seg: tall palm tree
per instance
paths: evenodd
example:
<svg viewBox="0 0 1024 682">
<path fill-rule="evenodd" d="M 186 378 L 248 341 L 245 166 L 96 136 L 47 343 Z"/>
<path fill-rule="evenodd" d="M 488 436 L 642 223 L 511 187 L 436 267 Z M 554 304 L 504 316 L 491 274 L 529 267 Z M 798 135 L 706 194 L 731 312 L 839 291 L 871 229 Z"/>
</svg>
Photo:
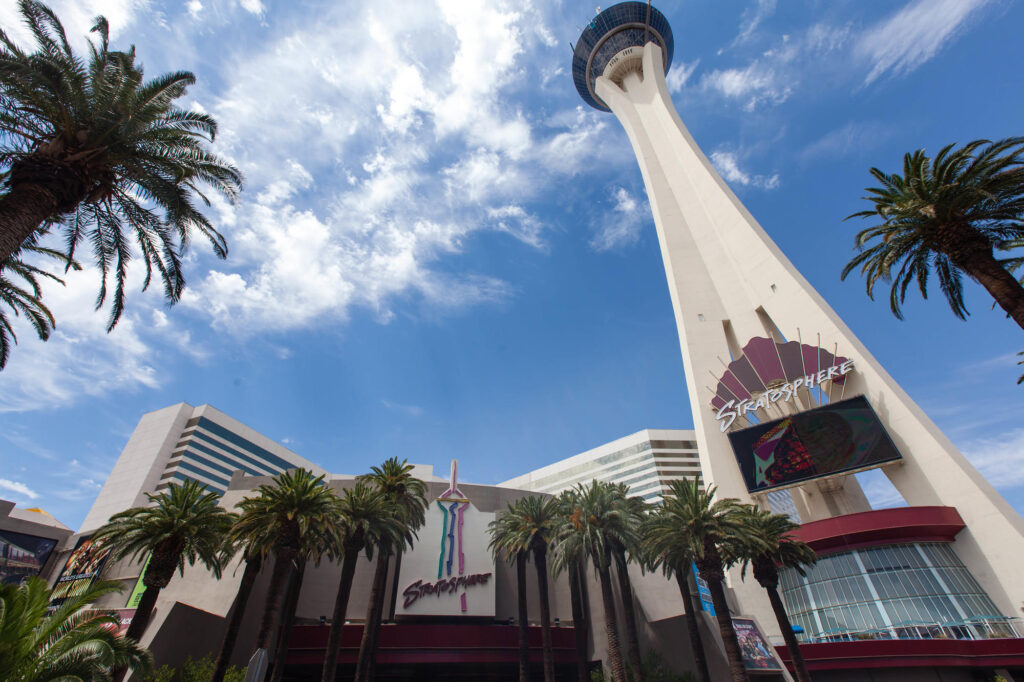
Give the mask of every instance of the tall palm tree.
<svg viewBox="0 0 1024 682">
<path fill-rule="evenodd" d="M 590 627 L 584 595 L 585 565 L 585 558 L 578 552 L 573 555 L 562 553 L 557 554 L 563 563 L 557 561 L 552 564 L 556 571 L 564 569 L 568 574 L 571 604 L 574 626 L 574 634 L 577 663 L 577 682 L 586 682 L 590 679 L 588 649 L 588 635 Z M 575 489 L 564 490 L 558 497 L 559 513 L 559 529 L 563 528 L 575 507 Z"/>
<path fill-rule="evenodd" d="M 547 554 L 554 535 L 559 506 L 556 498 L 533 495 L 521 498 L 509 504 L 502 516 L 491 523 L 488 529 L 491 535 L 491 547 L 500 551 L 507 556 L 517 556 L 525 551 L 533 555 L 537 576 L 542 634 L 542 651 L 545 682 L 554 682 L 554 668 L 549 595 Z"/>
<path fill-rule="evenodd" d="M 40 255 L 58 260 L 68 268 L 81 269 L 79 263 L 68 259 L 64 253 L 37 245 L 37 240 L 41 233 L 36 232 L 21 248 L 0 265 L 0 302 L 18 316 L 23 313 L 41 341 L 47 341 L 56 325 L 53 314 L 43 302 L 40 279 L 44 278 L 64 284 L 63 280 L 25 259 L 28 254 Z M 9 358 L 12 343 L 17 343 L 17 336 L 4 310 L 0 309 L 0 369 L 4 368 Z"/>
<path fill-rule="evenodd" d="M 49 613 L 50 591 L 43 580 L 32 576 L 19 586 L 0 583 L 0 679 L 10 682 L 31 682 L 47 680 L 79 680 L 83 682 L 109 681 L 112 669 L 127 668 L 139 673 L 146 673 L 152 667 L 152 659 L 148 651 L 140 647 L 134 639 L 115 635 L 118 619 L 114 616 L 83 609 L 103 595 L 123 590 L 118 582 L 95 582 L 79 595 L 68 597 L 53 611 Z"/>
<path fill-rule="evenodd" d="M 804 576 L 804 566 L 815 563 L 818 557 L 812 548 L 792 535 L 800 527 L 787 516 L 749 506 L 743 512 L 746 541 L 737 548 L 740 553 L 737 558 L 742 562 L 744 573 L 748 565 L 752 567 L 753 574 L 758 583 L 766 590 L 792 660 L 798 682 L 812 682 L 808 671 L 783 602 L 778 592 L 779 568 L 793 568 Z"/>
<path fill-rule="evenodd" d="M 194 565 L 197 561 L 212 571 L 219 579 L 223 559 L 221 551 L 225 537 L 235 517 L 217 504 L 221 498 L 215 493 L 207 492 L 204 484 L 189 479 L 180 485 L 171 484 L 166 491 L 158 495 L 146 494 L 151 506 L 132 508 L 114 515 L 92 536 L 95 542 L 110 549 L 112 558 L 116 561 L 128 557 L 136 561 L 147 554 L 151 555 L 143 580 L 145 588 L 126 635 L 139 642 L 148 625 L 152 611 L 160 592 L 170 581 L 176 570 L 183 575 L 186 564 Z"/>
<path fill-rule="evenodd" d="M 520 547 L 515 547 L 508 545 L 500 545 L 497 541 L 498 536 L 503 534 L 499 527 L 502 522 L 503 517 L 491 522 L 489 526 L 492 536 L 489 547 L 496 556 L 502 556 L 507 562 L 514 562 L 516 569 L 517 622 L 518 638 L 519 682 L 529 682 L 529 650 L 527 584 L 527 570 L 528 550 Z"/>
<path fill-rule="evenodd" d="M 273 553 L 274 561 L 266 600 L 255 647 L 271 653 L 281 618 L 282 602 L 287 581 L 293 569 L 297 567 L 304 549 L 318 538 L 326 538 L 336 533 L 336 495 L 323 483 L 324 475 L 316 476 L 307 469 L 294 469 L 277 475 L 270 486 L 266 484 L 256 487 L 257 496 L 244 498 L 238 505 L 240 516 L 232 531 L 234 536 L 249 538 L 262 549 L 266 557 Z"/>
<path fill-rule="evenodd" d="M 645 559 L 652 571 L 660 566 L 667 577 L 675 577 L 684 606 L 684 613 L 687 623 L 691 652 L 700 682 L 711 682 L 706 655 L 698 621 L 698 608 L 695 604 L 690 586 L 690 578 L 693 561 L 693 556 L 689 545 L 678 542 L 677 521 L 663 506 L 658 506 L 644 521 L 640 530 L 644 551 Z"/>
<path fill-rule="evenodd" d="M 600 582 L 607 638 L 609 666 L 613 682 L 625 682 L 626 676 L 619 640 L 619 628 L 611 579 L 612 543 L 627 536 L 633 524 L 629 511 L 621 502 L 620 496 L 613 485 L 594 480 L 587 486 L 579 483 L 574 490 L 573 507 L 569 515 L 559 527 L 556 548 L 555 562 L 559 569 L 566 568 L 574 557 L 582 556 L 587 557 L 594 563 Z"/>
<path fill-rule="evenodd" d="M 425 523 L 426 497 L 426 484 L 412 475 L 414 467 L 403 460 L 392 457 L 379 466 L 371 467 L 371 473 L 359 477 L 360 481 L 367 483 L 380 491 L 388 502 L 394 516 L 408 531 L 399 543 L 382 537 L 378 545 L 378 554 L 365 624 L 360 646 L 355 682 L 369 682 L 373 677 L 373 664 L 383 609 L 390 556 L 396 552 L 400 552 L 406 545 L 411 546 L 417 530 Z"/>
<path fill-rule="evenodd" d="M 882 186 L 867 189 L 873 208 L 848 216 L 881 218 L 881 223 L 858 232 L 855 242 L 860 252 L 842 270 L 843 279 L 859 267 L 870 297 L 879 280 L 890 284 L 890 309 L 902 320 L 901 305 L 911 284 L 916 283 L 923 297 L 927 297 L 927 282 L 933 269 L 941 289 L 956 316 L 963 319 L 968 313 L 963 300 L 962 279 L 963 273 L 983 286 L 1011 319 L 1024 329 L 1024 288 L 993 254 L 993 248 L 1004 248 L 1007 243 L 1024 237 L 1024 137 L 1015 137 L 993 142 L 978 139 L 958 149 L 952 144 L 945 147 L 931 160 L 922 149 L 905 155 L 903 175 L 889 175 L 874 167 L 870 172 Z"/>
<path fill-rule="evenodd" d="M 230 664 L 237 638 L 254 585 L 264 563 L 265 555 L 261 547 L 251 544 L 242 549 L 244 568 L 240 584 L 231 608 L 230 615 L 214 667 L 211 682 L 223 682 Z M 229 551 L 228 555 L 234 555 L 235 551 Z"/>
<path fill-rule="evenodd" d="M 692 557 L 709 588 L 731 673 L 734 682 L 747 682 L 748 678 L 726 600 L 723 584 L 724 580 L 725 557 L 735 557 L 739 553 L 735 546 L 746 542 L 755 543 L 754 539 L 748 537 L 744 526 L 743 505 L 731 498 L 715 500 L 715 486 L 702 491 L 699 479 L 670 481 L 668 493 L 663 497 L 662 506 L 646 536 L 648 545 L 653 552 L 678 560 L 688 554 Z"/>
<path fill-rule="evenodd" d="M 628 563 L 641 555 L 639 544 L 639 528 L 646 516 L 648 506 L 642 498 L 629 495 L 629 486 L 618 482 L 614 487 L 620 503 L 628 513 L 628 518 L 631 522 L 624 531 L 611 539 L 610 543 L 620 595 L 623 606 L 623 619 L 625 626 L 628 656 L 632 678 L 637 682 L 644 682 L 645 678 L 640 650 L 634 603 L 633 590 L 628 574 Z"/>
<path fill-rule="evenodd" d="M 335 680 L 339 644 L 347 613 L 347 607 L 359 554 L 364 553 L 368 560 L 372 560 L 374 548 L 381 544 L 401 545 L 408 538 L 409 530 L 392 512 L 391 503 L 379 489 L 361 481 L 342 492 L 337 505 L 337 524 L 339 536 L 337 544 L 341 551 L 342 565 L 333 612 L 322 677 L 323 682 L 331 682 Z"/>
<path fill-rule="evenodd" d="M 98 303 L 105 300 L 107 276 L 113 273 L 114 287 L 109 328 L 114 327 L 123 310 L 126 267 L 132 256 L 131 234 L 147 268 L 146 287 L 155 272 L 162 281 L 166 298 L 171 304 L 178 300 L 185 284 L 181 268 L 181 257 L 194 231 L 209 239 L 218 257 L 226 257 L 227 243 L 196 206 L 197 200 L 210 204 L 202 189 L 208 185 L 233 202 L 241 187 L 243 177 L 236 168 L 210 152 L 205 144 L 215 138 L 218 123 L 207 114 L 180 108 L 174 104 L 196 80 L 193 74 L 179 70 L 145 82 L 133 45 L 127 52 L 110 50 L 108 21 L 98 16 L 92 29 L 100 40 L 89 43 L 88 60 L 73 53 L 58 17 L 39 0 L 19 0 L 20 13 L 35 39 L 36 51 L 27 52 L 0 30 L 0 169 L 4 192 L 0 197 L 0 264 L 6 260 L 48 220 L 60 222 L 70 258 L 83 240 L 91 244 L 103 278 Z"/>
</svg>

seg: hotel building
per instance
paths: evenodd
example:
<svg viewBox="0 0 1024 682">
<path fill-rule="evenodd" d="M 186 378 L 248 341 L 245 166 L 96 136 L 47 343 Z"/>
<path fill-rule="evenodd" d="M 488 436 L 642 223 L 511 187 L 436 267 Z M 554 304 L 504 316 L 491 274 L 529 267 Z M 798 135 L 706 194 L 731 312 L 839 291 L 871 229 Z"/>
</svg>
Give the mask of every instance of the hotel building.
<svg viewBox="0 0 1024 682">
<path fill-rule="evenodd" d="M 596 480 L 629 485 L 631 495 L 640 497 L 649 502 L 658 502 L 672 480 L 701 479 L 701 469 L 693 430 L 677 430 L 645 429 L 501 483 L 500 486 L 552 494 L 557 494 L 578 484 Z"/>
</svg>

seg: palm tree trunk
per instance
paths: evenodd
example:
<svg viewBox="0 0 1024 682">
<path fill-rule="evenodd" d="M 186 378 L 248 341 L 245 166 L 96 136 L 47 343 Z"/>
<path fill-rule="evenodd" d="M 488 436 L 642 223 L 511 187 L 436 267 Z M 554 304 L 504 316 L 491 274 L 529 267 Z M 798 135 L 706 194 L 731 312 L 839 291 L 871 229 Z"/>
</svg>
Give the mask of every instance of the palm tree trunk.
<svg viewBox="0 0 1024 682">
<path fill-rule="evenodd" d="M 358 559 L 358 551 L 353 551 L 349 548 L 344 555 L 340 579 L 333 612 L 322 677 L 322 682 L 335 682 L 336 670 L 341 634 L 343 629 L 356 566 Z"/>
<path fill-rule="evenodd" d="M 293 560 L 297 553 L 293 550 L 283 550 L 276 553 L 265 605 L 260 627 L 257 638 L 256 647 L 269 651 L 270 644 L 273 640 L 273 635 L 276 630 L 280 612 L 282 598 L 287 579 Z"/>
<path fill-rule="evenodd" d="M 537 574 L 541 620 L 543 665 L 545 682 L 554 682 L 554 673 L 553 650 L 551 635 L 551 625 L 548 582 L 548 576 L 546 558 L 546 545 L 538 545 L 533 548 Z"/>
<path fill-rule="evenodd" d="M 999 305 L 1020 327 L 1024 330 L 1024 288 L 1019 281 L 1008 272 L 994 257 L 990 248 L 987 252 L 983 251 L 974 252 L 964 263 L 962 267 L 968 274 L 985 288 Z"/>
<path fill-rule="evenodd" d="M 678 567 L 673 570 L 684 605 L 691 650 L 699 682 L 711 682 L 710 676 L 699 626 L 698 613 L 689 584 L 690 570 L 688 565 L 685 569 Z"/>
<path fill-rule="evenodd" d="M 778 623 L 782 631 L 783 637 L 791 657 L 798 682 L 813 682 L 808 670 L 784 605 L 776 587 L 769 585 L 763 585 L 767 592 Z"/>
<path fill-rule="evenodd" d="M 610 556 L 606 549 L 605 556 L 598 560 L 597 565 L 601 588 L 607 640 L 609 666 L 612 677 L 612 682 L 626 682 L 624 666 L 620 648 L 615 603 L 611 582 L 610 571 Z"/>
<path fill-rule="evenodd" d="M 6 194 L 0 197 L 0 264 L 19 250 L 24 242 L 46 220 L 57 213 L 58 202 L 56 196 L 45 188 L 35 184 L 17 184 Z"/>
<path fill-rule="evenodd" d="M 701 564 L 699 568 L 709 587 L 725 651 L 729 664 L 731 676 L 734 682 L 749 682 L 738 641 L 726 600 L 722 579 L 715 576 L 714 571 L 708 566 Z"/>
<path fill-rule="evenodd" d="M 389 620 L 394 621 L 395 619 L 399 589 L 400 574 L 403 552 L 403 548 L 399 547 L 395 554 L 395 565 L 392 583 L 392 592 L 389 613 Z"/>
<path fill-rule="evenodd" d="M 383 609 L 389 560 L 389 554 L 385 551 L 381 551 L 378 556 L 368 607 L 359 653 L 355 678 L 355 682 L 369 682 L 372 678 L 372 661 L 376 648 L 377 632 L 380 626 L 381 613 Z"/>
<path fill-rule="evenodd" d="M 517 588 L 518 628 L 519 678 L 520 682 L 529 682 L 529 644 L 526 569 L 526 552 L 518 552 L 516 556 Z"/>
<path fill-rule="evenodd" d="M 291 631 L 293 627 L 305 571 L 306 563 L 305 559 L 300 559 L 299 564 L 293 571 L 290 579 L 284 606 L 282 612 L 282 625 L 279 634 L 271 669 L 270 682 L 279 682 L 282 676 L 288 649 Z"/>
<path fill-rule="evenodd" d="M 126 630 L 125 637 L 140 642 L 141 638 L 149 624 L 154 607 L 160 592 L 162 588 L 151 585 L 147 585 L 127 631 Z"/>
<path fill-rule="evenodd" d="M 235 645 L 240 627 L 244 617 L 247 604 L 257 577 L 262 567 L 262 556 L 258 555 L 251 559 L 247 559 L 243 574 L 216 662 L 211 682 L 223 682 Z"/>
<path fill-rule="evenodd" d="M 616 546 L 614 553 L 615 565 L 623 606 L 625 626 L 627 638 L 627 648 L 633 679 L 637 682 L 644 682 L 644 676 L 636 623 L 632 587 L 629 580 L 624 549 Z"/>
<path fill-rule="evenodd" d="M 577 682 L 589 682 L 587 647 L 588 626 L 583 601 L 583 590 L 581 582 L 581 568 L 575 560 L 568 568 L 571 602 L 574 626 L 574 630 L 577 665 Z"/>
</svg>

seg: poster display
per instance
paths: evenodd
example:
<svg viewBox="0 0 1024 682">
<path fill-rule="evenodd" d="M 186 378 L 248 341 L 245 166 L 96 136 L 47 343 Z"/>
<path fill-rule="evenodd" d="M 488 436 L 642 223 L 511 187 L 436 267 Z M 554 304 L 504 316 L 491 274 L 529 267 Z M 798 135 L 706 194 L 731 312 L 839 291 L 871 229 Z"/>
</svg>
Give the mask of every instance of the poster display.
<svg viewBox="0 0 1024 682">
<path fill-rule="evenodd" d="M 109 555 L 109 550 L 100 548 L 89 538 L 84 537 L 79 539 L 75 549 L 69 557 L 61 574 L 54 586 L 51 596 L 51 604 L 55 605 L 60 603 L 69 597 L 76 596 L 85 591 L 102 570 Z"/>
<path fill-rule="evenodd" d="M 57 540 L 9 531 L 0 531 L 0 582 L 7 584 L 19 584 L 27 578 L 39 574 L 56 545 Z"/>
<path fill-rule="evenodd" d="M 759 492 L 829 475 L 867 468 L 902 458 L 900 454 L 867 400 L 860 396 L 729 433 L 729 439 L 749 492 Z"/>
<path fill-rule="evenodd" d="M 716 614 L 708 584 L 700 575 L 695 563 L 691 563 L 699 598 L 702 606 L 702 610 L 714 617 Z"/>
<path fill-rule="evenodd" d="M 141 601 L 142 596 L 145 591 L 146 587 L 143 582 L 152 556 L 151 553 L 144 563 L 140 574 L 126 604 L 126 609 L 136 609 Z"/>
<path fill-rule="evenodd" d="M 781 671 L 782 667 L 775 655 L 773 649 L 764 637 L 753 620 L 744 618 L 733 618 L 732 622 L 736 632 L 745 668 L 749 670 L 760 670 Z"/>
</svg>

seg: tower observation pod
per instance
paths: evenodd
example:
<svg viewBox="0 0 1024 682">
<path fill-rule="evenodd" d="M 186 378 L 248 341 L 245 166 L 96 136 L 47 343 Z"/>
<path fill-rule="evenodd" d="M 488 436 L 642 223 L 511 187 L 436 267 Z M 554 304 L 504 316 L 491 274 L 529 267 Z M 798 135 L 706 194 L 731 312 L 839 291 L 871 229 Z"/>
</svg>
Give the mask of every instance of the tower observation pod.
<svg viewBox="0 0 1024 682">
<path fill-rule="evenodd" d="M 829 601 L 786 598 L 787 609 L 808 643 L 880 639 L 913 639 L 926 622 L 945 638 L 976 641 L 1001 622 L 1007 625 L 1001 636 L 1014 640 L 1024 633 L 1016 619 L 1024 603 L 1024 522 L 901 388 L 787 258 L 720 177 L 682 121 L 671 100 L 665 78 L 673 57 L 673 35 L 665 15 L 645 2 L 625 2 L 601 11 L 584 29 L 574 50 L 572 72 L 577 91 L 589 106 L 613 113 L 624 127 L 638 161 L 654 217 L 678 331 L 703 474 L 720 495 L 794 513 L 802 523 L 801 536 L 826 560 L 843 561 L 862 584 L 855 595 L 832 591 Z M 766 597 L 751 578 L 742 583 L 736 570 L 730 576 L 740 613 L 753 615 L 770 636 L 781 636 Z M 879 467 L 904 499 L 907 507 L 873 511 L 853 473 Z M 898 572 L 914 570 L 933 576 L 931 589 L 918 588 Z M 807 579 L 783 573 L 783 586 L 814 588 Z M 891 588 L 882 585 L 881 577 L 891 578 L 903 590 L 900 605 Z M 955 587 L 954 569 L 968 582 Z"/>
</svg>

